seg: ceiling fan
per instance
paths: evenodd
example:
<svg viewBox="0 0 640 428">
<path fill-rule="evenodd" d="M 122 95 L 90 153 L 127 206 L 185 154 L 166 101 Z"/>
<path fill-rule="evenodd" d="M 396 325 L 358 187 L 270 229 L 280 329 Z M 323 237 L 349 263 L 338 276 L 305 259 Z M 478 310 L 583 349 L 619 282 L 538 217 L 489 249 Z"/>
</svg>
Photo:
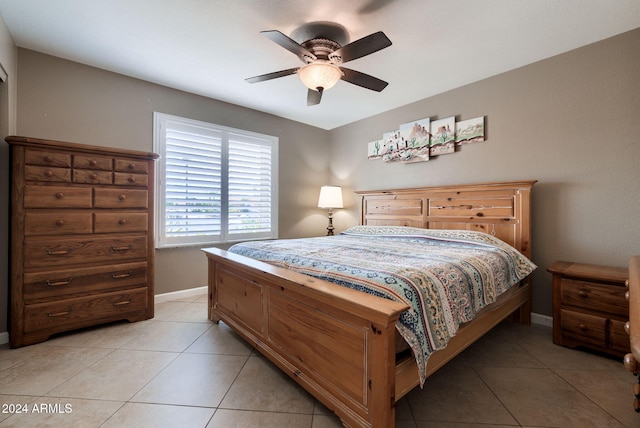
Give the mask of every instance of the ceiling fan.
<svg viewBox="0 0 640 428">
<path fill-rule="evenodd" d="M 346 38 L 346 33 L 335 36 L 315 36 L 300 44 L 277 30 L 261 31 L 260 33 L 282 47 L 295 54 L 304 64 L 303 66 L 261 75 L 245 79 L 249 84 L 297 74 L 303 84 L 308 87 L 307 102 L 308 106 L 319 104 L 324 91 L 332 87 L 340 80 L 360 86 L 364 88 L 380 92 L 389 84 L 385 81 L 361 72 L 343 67 L 341 64 L 363 57 L 390 46 L 392 43 L 382 31 L 377 32 L 342 46 L 336 39 Z M 328 34 L 336 35 L 336 24 L 308 27 L 316 30 L 324 28 Z"/>
</svg>

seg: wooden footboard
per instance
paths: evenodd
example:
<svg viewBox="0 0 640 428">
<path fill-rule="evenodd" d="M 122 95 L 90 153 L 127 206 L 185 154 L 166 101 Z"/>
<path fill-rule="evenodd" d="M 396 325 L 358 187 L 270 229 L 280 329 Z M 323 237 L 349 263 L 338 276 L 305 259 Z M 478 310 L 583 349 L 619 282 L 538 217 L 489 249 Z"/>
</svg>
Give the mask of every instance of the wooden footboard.
<svg viewBox="0 0 640 428">
<path fill-rule="evenodd" d="M 209 265 L 209 318 L 214 321 L 222 320 L 331 410 L 349 427 L 394 427 L 395 377 L 395 324 L 401 312 L 408 308 L 404 304 L 373 296 L 217 249 L 205 249 Z"/>
</svg>

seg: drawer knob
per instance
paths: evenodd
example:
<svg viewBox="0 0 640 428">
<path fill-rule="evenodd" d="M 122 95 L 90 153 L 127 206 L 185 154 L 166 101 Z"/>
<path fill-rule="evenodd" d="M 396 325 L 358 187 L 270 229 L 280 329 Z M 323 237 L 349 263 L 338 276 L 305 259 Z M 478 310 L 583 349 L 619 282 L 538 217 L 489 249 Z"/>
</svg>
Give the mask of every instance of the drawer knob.
<svg viewBox="0 0 640 428">
<path fill-rule="evenodd" d="M 120 306 L 127 305 L 131 303 L 131 300 L 126 300 L 122 301 L 114 302 L 111 304 L 114 306 Z"/>
<path fill-rule="evenodd" d="M 48 170 L 44 172 L 44 175 L 47 177 L 52 177 L 54 175 L 53 172 L 54 171 Z"/>
<path fill-rule="evenodd" d="M 127 223 L 126 219 L 120 219 L 118 223 L 121 225 L 125 225 Z"/>
<path fill-rule="evenodd" d="M 89 175 L 89 178 L 93 180 L 96 180 L 97 178 L 97 174 L 95 173 L 93 173 Z"/>
<path fill-rule="evenodd" d="M 118 274 L 112 273 L 112 278 L 115 279 L 121 279 L 130 277 L 132 275 L 132 271 L 129 271 L 129 272 L 121 274 Z"/>
<path fill-rule="evenodd" d="M 93 167 L 97 166 L 97 161 L 95 160 L 90 160 L 89 163 L 89 165 Z"/>
<path fill-rule="evenodd" d="M 628 302 L 629 300 L 629 291 L 626 291 L 625 294 L 625 298 Z"/>
<path fill-rule="evenodd" d="M 625 282 L 625 286 L 628 291 L 629 288 L 629 279 L 626 279 Z"/>
<path fill-rule="evenodd" d="M 131 163 L 128 164 L 128 169 L 133 169 L 131 170 L 135 169 L 135 164 Z"/>
<path fill-rule="evenodd" d="M 47 280 L 46 281 L 47 286 L 51 286 L 52 287 L 69 285 L 71 282 L 73 278 L 70 278 L 66 280 L 59 280 L 55 281 Z"/>
<path fill-rule="evenodd" d="M 135 177 L 131 176 L 128 177 L 128 182 L 133 183 L 136 181 Z"/>
<path fill-rule="evenodd" d="M 122 194 L 120 195 L 119 196 L 119 200 L 123 201 L 126 200 L 127 197 L 126 194 Z"/>
<path fill-rule="evenodd" d="M 587 331 L 588 329 L 586 325 L 584 324 L 579 324 L 578 328 L 582 331 Z"/>
<path fill-rule="evenodd" d="M 48 255 L 64 255 L 69 254 L 71 253 L 73 249 L 72 247 L 68 247 L 67 249 L 61 250 L 56 250 L 48 248 L 44 251 L 46 251 Z"/>
<path fill-rule="evenodd" d="M 56 225 L 60 227 L 64 226 L 65 222 L 64 219 L 59 219 L 56 221 Z"/>
<path fill-rule="evenodd" d="M 586 298 L 588 297 L 588 293 L 584 290 L 580 290 L 578 293 L 578 295 L 582 298 Z"/>
<path fill-rule="evenodd" d="M 627 334 L 630 334 L 630 324 L 628 320 L 624 325 L 624 329 Z"/>
<path fill-rule="evenodd" d="M 55 198 L 58 199 L 63 199 L 64 197 L 64 193 L 62 192 L 58 192 L 55 194 Z"/>
<path fill-rule="evenodd" d="M 48 155 L 44 157 L 44 160 L 47 162 L 53 162 L 54 158 L 52 157 L 54 156 Z"/>
</svg>

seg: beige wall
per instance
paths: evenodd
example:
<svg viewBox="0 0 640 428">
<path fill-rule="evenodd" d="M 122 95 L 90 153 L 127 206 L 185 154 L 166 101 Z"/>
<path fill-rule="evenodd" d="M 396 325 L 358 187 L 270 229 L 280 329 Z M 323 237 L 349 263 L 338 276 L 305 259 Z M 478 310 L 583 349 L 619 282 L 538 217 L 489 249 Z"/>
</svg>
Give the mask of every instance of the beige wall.
<svg viewBox="0 0 640 428">
<path fill-rule="evenodd" d="M 14 133 L 16 128 L 17 78 L 17 49 L 2 17 L 0 15 L 0 65 L 8 77 L 6 82 L 0 83 L 0 140 L 10 133 Z M 8 330 L 7 319 L 8 305 L 3 303 L 8 301 L 9 262 L 8 257 L 9 227 L 9 150 L 8 145 L 0 142 L 0 336 Z M 0 337 L 0 343 L 8 339 Z"/>
<path fill-rule="evenodd" d="M 631 254 L 640 254 L 640 140 L 635 131 L 640 115 L 640 28 L 622 35 L 378 115 L 331 131 L 332 151 L 331 173 L 336 177 L 335 182 L 358 190 L 532 179 L 539 179 L 533 190 L 533 261 L 540 267 L 534 275 L 533 312 L 552 315 L 550 276 L 545 268 L 556 259 L 625 266 Z M 487 141 L 463 147 L 458 153 L 436 157 L 426 163 L 404 164 L 366 160 L 366 144 L 403 123 L 426 117 L 444 118 L 452 115 L 462 120 L 485 115 Z M 354 223 L 357 212 L 353 204 L 350 209 L 337 213 L 335 223 L 338 230 Z"/>
<path fill-rule="evenodd" d="M 280 167 L 279 184 L 279 231 L 281 237 L 299 237 L 313 235 L 323 231 L 324 225 L 319 219 L 324 214 L 315 207 L 320 186 L 327 180 L 329 154 L 326 131 L 256 111 L 175 90 L 24 49 L 18 49 L 20 71 L 17 134 L 26 136 L 145 151 L 152 151 L 152 113 L 156 111 L 272 135 L 279 138 Z M 206 285 L 206 258 L 198 248 L 156 250 L 156 294 L 197 287 Z"/>
</svg>

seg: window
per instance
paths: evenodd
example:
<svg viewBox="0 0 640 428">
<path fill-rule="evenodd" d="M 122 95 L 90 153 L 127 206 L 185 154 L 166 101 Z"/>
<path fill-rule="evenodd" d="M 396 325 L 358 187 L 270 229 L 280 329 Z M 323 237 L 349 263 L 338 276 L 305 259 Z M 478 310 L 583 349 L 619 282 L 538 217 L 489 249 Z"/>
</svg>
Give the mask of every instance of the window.
<svg viewBox="0 0 640 428">
<path fill-rule="evenodd" d="M 243 240 L 277 238 L 277 190 L 276 186 L 278 150 L 278 138 L 155 112 L 154 117 L 154 150 L 161 155 L 157 165 L 156 206 L 156 244 L 157 248 L 229 242 Z"/>
</svg>

